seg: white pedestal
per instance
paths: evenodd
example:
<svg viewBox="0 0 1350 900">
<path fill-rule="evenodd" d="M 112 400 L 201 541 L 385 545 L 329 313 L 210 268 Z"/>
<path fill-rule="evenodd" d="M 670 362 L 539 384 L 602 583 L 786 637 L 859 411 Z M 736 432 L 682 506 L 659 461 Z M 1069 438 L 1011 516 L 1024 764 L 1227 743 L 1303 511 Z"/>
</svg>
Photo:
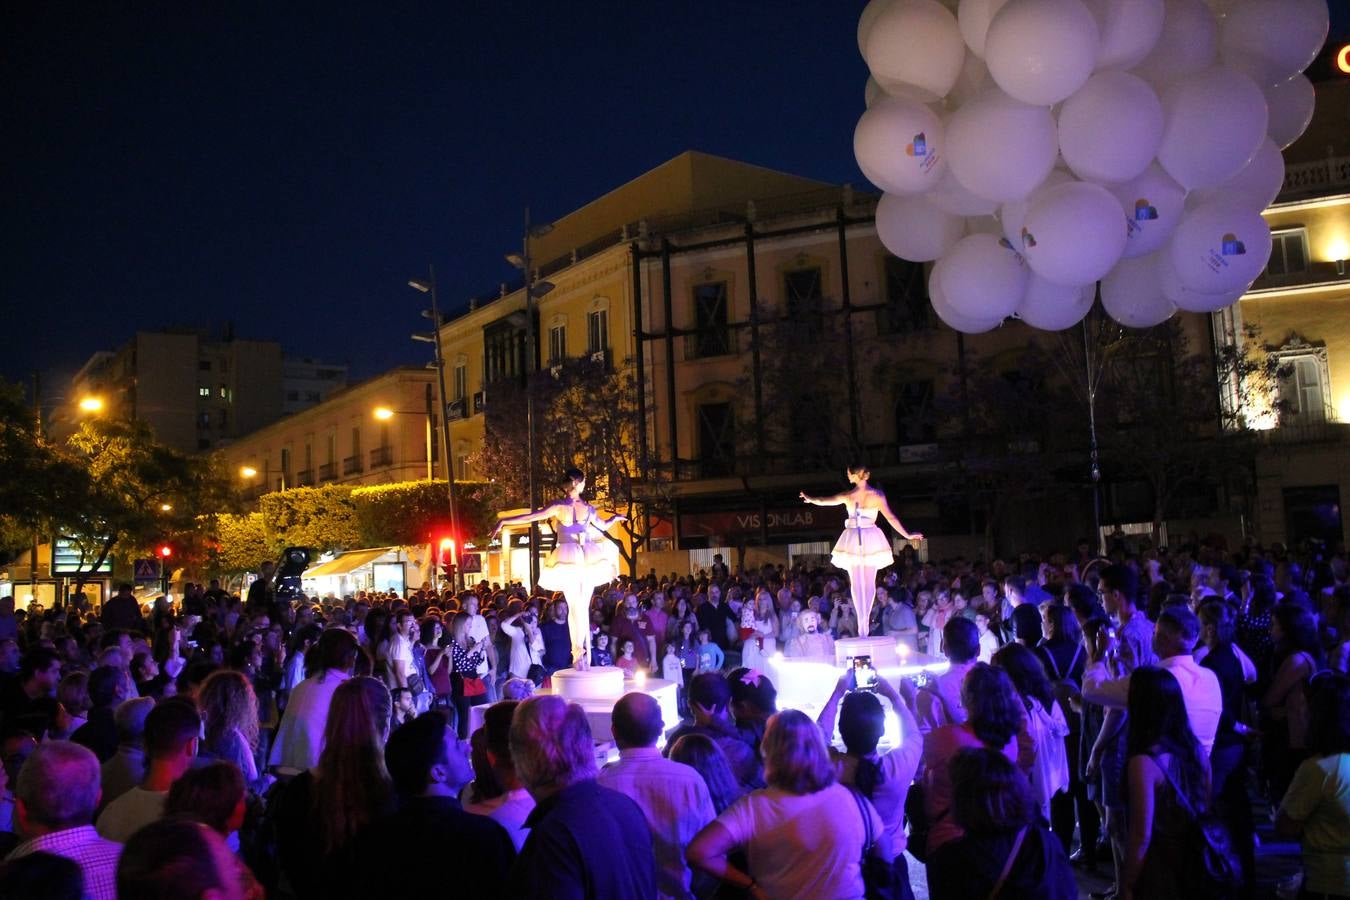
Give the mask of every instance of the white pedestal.
<svg viewBox="0 0 1350 900">
<path fill-rule="evenodd" d="M 899 667 L 900 661 L 897 650 L 897 642 L 894 637 L 883 634 L 865 637 L 853 637 L 841 638 L 835 642 L 836 665 L 845 666 L 851 658 L 870 655 L 873 667 L 879 670 Z"/>
</svg>

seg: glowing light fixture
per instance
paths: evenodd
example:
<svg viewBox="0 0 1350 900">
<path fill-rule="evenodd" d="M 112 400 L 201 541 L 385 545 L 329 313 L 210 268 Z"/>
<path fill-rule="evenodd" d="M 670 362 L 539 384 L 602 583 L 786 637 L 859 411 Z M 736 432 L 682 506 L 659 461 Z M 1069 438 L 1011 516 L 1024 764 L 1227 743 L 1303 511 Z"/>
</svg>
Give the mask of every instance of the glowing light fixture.
<svg viewBox="0 0 1350 900">
<path fill-rule="evenodd" d="M 1350 43 L 1341 47 L 1336 55 L 1336 67 L 1338 71 L 1344 74 L 1350 74 Z"/>
<path fill-rule="evenodd" d="M 242 478 L 248 479 L 255 478 L 258 474 L 258 470 L 251 466 L 241 466 L 239 472 Z"/>
<path fill-rule="evenodd" d="M 159 507 L 161 511 L 166 512 L 172 511 L 173 508 L 171 504 L 167 503 L 161 503 Z"/>
<path fill-rule="evenodd" d="M 373 412 L 374 417 L 378 420 L 385 421 L 392 419 L 395 415 L 395 411 L 386 406 L 381 406 L 376 408 Z"/>
<path fill-rule="evenodd" d="M 78 405 L 80 410 L 86 412 L 96 412 L 101 411 L 104 407 L 104 402 L 101 398 L 94 396 L 86 396 L 79 401 Z"/>
</svg>

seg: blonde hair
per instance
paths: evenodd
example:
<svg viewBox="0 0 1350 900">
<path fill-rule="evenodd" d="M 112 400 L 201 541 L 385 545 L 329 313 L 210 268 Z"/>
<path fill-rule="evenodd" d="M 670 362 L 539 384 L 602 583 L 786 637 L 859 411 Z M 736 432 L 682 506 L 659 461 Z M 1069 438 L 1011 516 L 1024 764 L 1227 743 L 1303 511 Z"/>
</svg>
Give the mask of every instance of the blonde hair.
<svg viewBox="0 0 1350 900">
<path fill-rule="evenodd" d="M 835 771 L 823 736 L 817 724 L 800 711 L 788 709 L 769 717 L 761 745 L 761 750 L 765 764 L 765 780 L 771 786 L 799 795 L 811 794 L 827 788 L 836 781 Z"/>
<path fill-rule="evenodd" d="M 247 676 L 237 670 L 219 670 L 209 675 L 200 687 L 196 698 L 204 721 L 204 734 L 208 746 L 213 746 L 233 729 L 242 734 L 250 748 L 256 748 L 258 740 L 259 719 L 256 695 Z"/>
</svg>

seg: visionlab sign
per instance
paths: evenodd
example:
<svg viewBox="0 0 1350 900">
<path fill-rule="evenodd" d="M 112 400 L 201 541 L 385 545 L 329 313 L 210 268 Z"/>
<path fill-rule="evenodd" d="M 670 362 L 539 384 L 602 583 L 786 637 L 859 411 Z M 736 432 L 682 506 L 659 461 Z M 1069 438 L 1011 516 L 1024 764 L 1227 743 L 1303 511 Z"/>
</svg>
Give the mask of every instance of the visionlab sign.
<svg viewBox="0 0 1350 900">
<path fill-rule="evenodd" d="M 711 538 L 730 539 L 739 537 L 756 538 L 767 531 L 769 538 L 802 535 L 814 537 L 816 532 L 836 533 L 842 529 L 844 520 L 843 507 L 813 507 L 804 505 L 800 507 L 776 508 L 763 511 L 755 510 L 721 511 L 682 513 L 679 518 L 681 538 Z"/>
</svg>

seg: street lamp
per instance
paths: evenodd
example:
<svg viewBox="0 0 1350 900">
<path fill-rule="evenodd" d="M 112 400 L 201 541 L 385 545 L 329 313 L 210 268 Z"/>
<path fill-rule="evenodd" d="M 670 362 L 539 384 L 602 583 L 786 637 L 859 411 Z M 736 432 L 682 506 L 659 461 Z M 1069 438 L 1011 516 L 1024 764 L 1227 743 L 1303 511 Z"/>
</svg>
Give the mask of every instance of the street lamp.
<svg viewBox="0 0 1350 900">
<path fill-rule="evenodd" d="M 78 407 L 82 412 L 89 413 L 93 413 L 102 411 L 105 405 L 102 398 L 95 396 L 85 396 L 79 400 Z"/>
<path fill-rule="evenodd" d="M 163 512 L 168 512 L 172 511 L 173 507 L 170 503 L 161 503 L 159 509 Z"/>
<path fill-rule="evenodd" d="M 408 285 L 419 292 L 429 295 L 431 309 L 422 311 L 421 315 L 431 320 L 433 327 L 432 335 L 420 334 L 411 335 L 413 340 L 432 344 L 439 391 L 440 423 L 442 438 L 442 446 L 446 469 L 447 491 L 451 531 L 459 539 L 454 465 L 451 448 L 448 411 L 448 398 L 446 390 L 444 356 L 441 338 L 441 320 L 438 307 L 434 266 L 429 264 L 427 280 L 409 279 Z M 430 428 L 431 410 L 430 395 L 428 391 L 427 401 L 428 417 L 428 428 Z M 428 451 L 428 464 L 430 468 L 430 455 Z"/>
<path fill-rule="evenodd" d="M 287 489 L 286 484 L 286 475 L 284 469 L 275 470 L 269 469 L 263 472 L 253 466 L 247 465 L 243 465 L 239 470 L 240 476 L 247 481 L 257 477 L 261 474 L 265 476 L 274 472 L 280 475 L 280 489 L 283 491 Z"/>
<path fill-rule="evenodd" d="M 537 368 L 537 321 L 536 300 L 554 290 L 555 285 L 547 280 L 534 280 L 530 252 L 531 239 L 544 237 L 553 230 L 553 225 L 548 223 L 531 226 L 528 206 L 524 215 L 524 232 L 521 253 L 506 253 L 506 261 L 523 272 L 526 303 L 526 385 L 528 502 L 531 510 L 538 509 L 536 465 L 536 450 L 533 375 Z M 537 523 L 530 523 L 530 587 L 532 591 L 539 578 L 539 563 L 538 548 L 540 537 Z"/>
<path fill-rule="evenodd" d="M 432 420 L 431 387 L 428 383 L 426 387 L 427 399 L 426 407 L 424 411 L 410 410 L 395 410 L 386 406 L 378 406 L 373 411 L 373 415 L 376 420 L 386 423 L 399 414 L 410 415 L 422 415 L 425 420 L 425 444 L 427 475 L 427 481 L 434 481 L 434 477 L 432 457 L 433 442 L 432 433 Z"/>
</svg>

